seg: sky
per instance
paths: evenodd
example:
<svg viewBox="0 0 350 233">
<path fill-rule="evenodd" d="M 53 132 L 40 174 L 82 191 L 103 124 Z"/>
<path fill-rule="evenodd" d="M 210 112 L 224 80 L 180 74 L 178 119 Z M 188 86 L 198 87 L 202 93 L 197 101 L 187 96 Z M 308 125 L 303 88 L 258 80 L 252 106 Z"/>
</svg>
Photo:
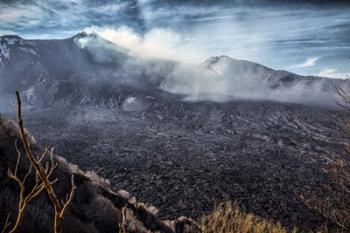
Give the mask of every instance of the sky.
<svg viewBox="0 0 350 233">
<path fill-rule="evenodd" d="M 96 32 L 105 38 L 142 56 L 163 58 L 196 63 L 201 62 L 212 56 L 227 55 L 234 58 L 253 61 L 273 68 L 286 70 L 305 75 L 316 75 L 337 78 L 345 78 L 350 77 L 350 1 L 302 0 L 291 1 L 275 0 L 233 0 L 227 1 L 205 0 L 86 0 L 3 0 L 0 3 L 0 35 L 15 34 L 24 38 L 39 39 L 45 39 L 68 38 L 81 31 Z"/>
</svg>

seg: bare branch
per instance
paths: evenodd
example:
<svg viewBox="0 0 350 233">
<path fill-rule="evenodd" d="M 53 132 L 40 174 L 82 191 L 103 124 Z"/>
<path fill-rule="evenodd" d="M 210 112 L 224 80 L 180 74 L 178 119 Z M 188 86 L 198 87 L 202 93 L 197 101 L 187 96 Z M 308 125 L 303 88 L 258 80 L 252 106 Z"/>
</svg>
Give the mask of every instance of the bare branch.
<svg viewBox="0 0 350 233">
<path fill-rule="evenodd" d="M 20 161 L 21 155 L 21 154 L 18 148 L 17 141 L 16 139 L 15 143 L 15 147 L 17 154 L 17 159 L 15 168 L 14 175 L 17 176 L 17 173 Z"/>
<path fill-rule="evenodd" d="M 53 165 L 49 170 L 47 174 L 48 179 L 52 174 L 54 170 L 55 170 L 58 165 L 57 163 Z"/>
<path fill-rule="evenodd" d="M 21 101 L 20 97 L 19 92 L 16 92 L 17 102 L 17 121 L 20 135 L 23 146 L 27 157 L 38 173 L 40 178 L 44 184 L 46 188 L 48 195 L 53 204 L 59 208 L 57 209 L 62 209 L 62 207 L 47 177 L 46 176 L 45 170 L 42 166 L 36 159 L 31 149 L 30 143 L 28 137 L 28 136 L 25 131 L 22 116 L 21 105 Z"/>
<path fill-rule="evenodd" d="M 46 147 L 43 153 L 38 160 L 38 163 L 41 163 L 43 159 L 44 159 L 48 152 L 48 148 Z"/>
<path fill-rule="evenodd" d="M 18 148 L 17 143 L 15 143 L 15 146 L 17 154 L 17 159 L 15 167 L 15 169 L 13 172 L 9 167 L 8 172 L 8 177 L 13 180 L 17 183 L 20 189 L 18 208 L 18 214 L 17 212 L 16 222 L 12 228 L 9 232 L 12 233 L 17 233 L 22 222 L 23 221 L 24 213 L 29 203 L 43 191 L 45 190 L 41 187 L 44 187 L 40 179 L 36 179 L 36 184 L 32 187 L 30 192 L 26 195 L 26 182 L 28 178 L 32 173 L 32 165 L 31 165 L 23 179 L 21 179 L 18 175 L 18 170 L 21 157 L 20 154 L 21 154 Z M 8 225 L 7 228 L 9 227 Z"/>
<path fill-rule="evenodd" d="M 45 186 L 41 183 L 41 184 L 36 186 L 34 190 L 33 188 L 31 192 L 27 197 L 26 202 L 28 203 L 30 202 L 42 192 L 45 190 Z"/>
<path fill-rule="evenodd" d="M 75 194 L 76 188 L 74 180 L 74 175 L 72 175 L 71 178 L 71 189 L 68 200 L 62 205 L 64 205 L 62 211 L 61 209 L 60 218 L 64 218 L 65 215 L 67 210 L 71 204 L 73 200 Z"/>
<path fill-rule="evenodd" d="M 25 183 L 27 179 L 30 175 L 32 173 L 32 169 L 33 167 L 31 164 L 30 167 L 27 173 L 24 177 L 23 179 L 23 183 Z"/>
<path fill-rule="evenodd" d="M 74 176 L 71 177 L 71 190 L 69 194 L 69 197 L 66 202 L 61 202 L 54 189 L 53 184 L 59 180 L 50 181 L 50 176 L 52 175 L 58 164 L 55 162 L 53 154 L 53 148 L 49 150 L 46 148 L 42 155 L 39 157 L 35 156 L 32 151 L 29 137 L 26 133 L 23 122 L 22 116 L 20 95 L 16 91 L 17 103 L 17 122 L 21 140 L 26 156 L 34 168 L 36 172 L 36 184 L 26 198 L 24 202 L 30 202 L 34 198 L 40 194 L 45 189 L 54 208 L 54 233 L 62 233 L 62 224 L 65 216 L 74 198 L 76 187 L 74 181 Z M 50 152 L 50 159 L 46 162 L 45 167 L 42 163 L 44 159 L 48 152 Z M 11 175 L 14 173 L 10 170 L 9 173 Z"/>
<path fill-rule="evenodd" d="M 5 223 L 5 224 L 2 231 L 1 232 L 1 233 L 5 233 L 8 228 L 10 227 L 11 223 L 10 221 L 9 223 L 9 219 L 11 214 L 10 212 L 7 216 Z"/>
<path fill-rule="evenodd" d="M 52 185 L 58 182 L 58 179 L 54 179 L 56 180 L 50 181 L 50 184 Z"/>
</svg>

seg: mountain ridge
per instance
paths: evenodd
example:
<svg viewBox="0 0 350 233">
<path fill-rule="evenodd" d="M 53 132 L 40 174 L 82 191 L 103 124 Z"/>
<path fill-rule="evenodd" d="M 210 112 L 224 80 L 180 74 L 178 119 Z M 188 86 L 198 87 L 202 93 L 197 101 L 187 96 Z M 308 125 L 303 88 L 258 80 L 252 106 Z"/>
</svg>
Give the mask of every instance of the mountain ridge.
<svg viewBox="0 0 350 233">
<path fill-rule="evenodd" d="M 340 86 L 345 89 L 350 89 L 350 81 L 311 76 L 302 76 L 286 71 L 273 69 L 250 61 L 235 59 L 225 55 L 209 58 L 199 65 L 181 63 L 169 60 L 140 58 L 132 55 L 126 50 L 94 33 L 81 32 L 69 38 L 56 40 L 26 40 L 16 36 L 0 36 L 0 80 L 3 84 L 0 90 L 6 94 L 13 93 L 16 89 L 25 92 L 25 100 L 33 106 L 48 107 L 56 102 L 69 101 L 74 93 L 67 87 L 76 85 L 84 89 L 94 89 L 98 92 L 113 92 L 112 89 L 124 89 L 124 94 L 119 93 L 126 98 L 129 92 L 141 91 L 153 95 L 161 91 L 183 96 L 183 100 L 200 101 L 229 101 L 236 99 L 249 99 L 292 102 L 301 103 L 305 98 L 305 104 L 321 102 L 316 100 L 318 96 L 327 100 L 322 102 L 333 105 L 331 99 L 337 98 L 334 86 Z M 46 103 L 36 101 L 33 99 L 42 99 L 42 92 L 52 96 Z M 97 90 L 95 84 L 100 83 L 108 89 Z M 83 97 L 85 93 L 80 93 L 82 99 L 96 99 L 93 97 Z M 92 102 L 104 102 L 103 98 Z M 45 92 L 48 88 L 50 93 Z"/>
</svg>

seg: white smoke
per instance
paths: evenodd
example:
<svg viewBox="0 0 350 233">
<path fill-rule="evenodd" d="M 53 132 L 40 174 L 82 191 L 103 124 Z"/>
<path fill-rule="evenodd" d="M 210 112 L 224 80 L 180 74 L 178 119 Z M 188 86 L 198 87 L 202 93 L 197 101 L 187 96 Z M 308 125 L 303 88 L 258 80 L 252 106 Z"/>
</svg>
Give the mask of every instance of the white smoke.
<svg viewBox="0 0 350 233">
<path fill-rule="evenodd" d="M 124 26 L 117 28 L 91 26 L 83 30 L 88 33 L 96 33 L 103 38 L 129 51 L 134 56 L 145 58 L 156 58 L 172 60 L 184 62 L 198 62 L 200 59 L 197 52 L 190 48 L 187 44 L 188 39 L 177 33 L 169 29 L 161 28 L 155 28 L 142 35 L 136 32 L 131 27 Z"/>
<path fill-rule="evenodd" d="M 350 77 L 350 73 L 340 72 L 339 73 L 338 69 L 332 68 L 325 68 L 321 70 L 318 75 L 322 77 L 326 77 L 338 79 L 349 79 Z"/>
<path fill-rule="evenodd" d="M 181 94 L 186 96 L 184 100 L 191 101 L 201 101 L 205 100 L 217 102 L 225 102 L 239 99 L 265 101 L 270 101 L 290 103 L 312 104 L 333 106 L 337 97 L 334 87 L 329 80 L 323 79 L 318 79 L 311 83 L 307 77 L 300 79 L 300 77 L 286 72 L 277 72 L 256 64 L 244 61 L 237 60 L 224 56 L 210 59 L 202 66 L 197 66 L 179 65 L 170 72 L 161 86 L 162 89 L 172 93 Z M 289 75 L 293 80 L 289 83 L 284 83 L 280 81 L 285 75 Z M 210 64 L 213 60 L 214 64 Z M 350 87 L 348 82 L 347 87 Z"/>
<path fill-rule="evenodd" d="M 80 45 L 88 49 L 97 61 L 104 62 L 118 61 L 119 68 L 109 76 L 116 77 L 109 80 L 118 80 L 122 77 L 123 82 L 128 84 L 137 85 L 147 79 L 147 82 L 155 84 L 162 90 L 176 94 L 184 95 L 184 101 L 201 101 L 205 100 L 222 102 L 237 99 L 264 100 L 295 103 L 306 103 L 334 105 L 335 92 L 330 82 L 323 79 L 311 81 L 307 78 L 303 78 L 283 71 L 276 71 L 251 62 L 236 60 L 226 56 L 214 57 L 201 64 L 194 62 L 195 53 L 180 45 L 181 38 L 175 33 L 162 29 L 156 29 L 141 35 L 126 27 L 115 29 L 92 27 L 85 30 L 90 33 L 95 32 L 112 43 L 108 43 L 95 37 L 79 39 Z M 287 81 L 283 83 L 279 80 L 287 76 Z M 124 57 L 125 52 L 132 56 Z M 288 75 L 293 81 L 288 81 Z M 192 54 L 191 58 L 185 54 Z"/>
</svg>

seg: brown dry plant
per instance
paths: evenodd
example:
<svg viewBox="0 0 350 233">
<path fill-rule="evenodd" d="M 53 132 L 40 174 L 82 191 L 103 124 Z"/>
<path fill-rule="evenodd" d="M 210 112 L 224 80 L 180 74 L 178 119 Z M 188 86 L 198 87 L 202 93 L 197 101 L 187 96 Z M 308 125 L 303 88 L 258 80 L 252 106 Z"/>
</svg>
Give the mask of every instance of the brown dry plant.
<svg viewBox="0 0 350 233">
<path fill-rule="evenodd" d="M 58 164 L 55 162 L 53 154 L 53 149 L 46 148 L 43 154 L 39 156 L 36 156 L 31 147 L 30 138 L 25 129 L 22 117 L 21 99 L 18 91 L 16 92 L 17 102 L 17 125 L 21 141 L 26 157 L 30 163 L 30 167 L 23 179 L 18 177 L 18 170 L 20 159 L 20 153 L 16 143 L 17 159 L 14 171 L 9 169 L 8 174 L 9 177 L 17 182 L 20 187 L 20 197 L 18 214 L 16 220 L 16 222 L 13 227 L 9 232 L 14 233 L 18 232 L 19 228 L 24 216 L 24 211 L 30 202 L 42 192 L 45 190 L 49 197 L 54 209 L 54 216 L 53 233 L 62 233 L 63 222 L 67 212 L 72 203 L 75 193 L 76 188 L 73 174 L 71 177 L 71 190 L 65 199 L 60 199 L 56 193 L 53 185 L 59 180 L 57 179 L 52 180 L 51 177 Z M 35 171 L 35 184 L 27 195 L 25 189 L 27 179 L 32 173 L 33 168 Z M 2 231 L 5 233 L 11 224 L 9 222 L 9 216 Z M 44 159 L 49 152 L 50 159 Z"/>
<path fill-rule="evenodd" d="M 199 221 L 200 228 L 203 233 L 288 233 L 289 231 L 277 223 L 272 222 L 248 213 L 243 212 L 232 202 L 224 202 L 216 206 L 212 212 L 208 215 L 202 217 Z M 298 231 L 295 229 L 290 232 L 296 233 Z"/>
</svg>

